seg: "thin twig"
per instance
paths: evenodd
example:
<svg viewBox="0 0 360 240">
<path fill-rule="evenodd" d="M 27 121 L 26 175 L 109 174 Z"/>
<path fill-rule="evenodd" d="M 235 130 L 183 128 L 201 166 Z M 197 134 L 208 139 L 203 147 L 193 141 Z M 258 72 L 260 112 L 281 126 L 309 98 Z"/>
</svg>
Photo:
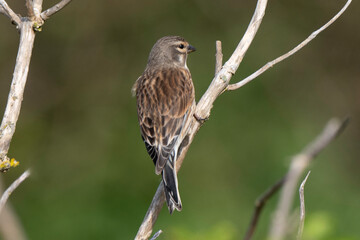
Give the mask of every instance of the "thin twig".
<svg viewBox="0 0 360 240">
<path fill-rule="evenodd" d="M 342 132 L 347 125 L 348 119 L 341 121 L 337 119 L 331 119 L 327 124 L 324 129 L 322 133 L 299 154 L 294 157 L 291 162 L 290 168 L 287 175 L 287 180 L 285 184 L 281 193 L 280 198 L 276 212 L 272 222 L 272 226 L 270 230 L 270 234 L 269 239 L 281 240 L 285 238 L 287 233 L 288 225 L 289 214 L 292 204 L 295 190 L 297 186 L 300 177 L 303 172 L 314 158 L 316 156 L 332 141 Z"/>
<path fill-rule="evenodd" d="M 223 58 L 222 49 L 222 45 L 221 41 L 217 40 L 219 41 L 216 41 L 216 51 L 215 58 L 216 56 L 215 67 L 215 77 L 218 74 L 221 69 L 221 68 L 223 64 Z"/>
<path fill-rule="evenodd" d="M 297 238 L 297 240 L 301 240 L 304 226 L 305 216 L 305 205 L 304 192 L 304 188 L 307 180 L 309 176 L 311 171 L 310 170 L 301 184 L 299 189 L 300 205 L 300 219 L 298 231 Z"/>
<path fill-rule="evenodd" d="M 248 27 L 239 43 L 231 56 L 228 61 L 224 64 L 219 73 L 215 76 L 206 92 L 202 96 L 196 107 L 196 114 L 199 118 L 204 119 L 208 118 L 211 110 L 216 99 L 220 94 L 224 92 L 230 81 L 232 77 L 236 72 L 257 32 L 264 16 L 267 4 L 267 0 L 258 0 L 254 13 Z"/>
<path fill-rule="evenodd" d="M 59 11 L 63 8 L 72 1 L 70 0 L 63 0 L 61 1 L 52 7 L 48 9 L 41 13 L 41 18 L 44 20 L 46 20 L 50 18 L 50 16 L 51 16 Z"/>
<path fill-rule="evenodd" d="M 2 238 L 2 239 L 27 240 L 28 238 L 26 235 L 23 227 L 20 220 L 12 206 L 13 205 L 7 204 L 5 204 L 5 205 L 1 211 L 0 216 L 0 231 Z M 0 195 L 1 197 L 5 190 L 4 182 L 4 179 L 5 175 L 1 176 L 0 177 Z"/>
<path fill-rule="evenodd" d="M 339 120 L 335 118 L 330 120 L 323 131 L 324 132 L 320 135 L 311 143 L 304 149 L 303 153 L 310 158 L 315 158 L 328 144 L 340 134 L 342 133 L 349 123 L 349 118 L 346 118 L 342 121 Z"/>
<path fill-rule="evenodd" d="M 353 0 L 348 0 L 342 9 L 330 20 L 327 23 L 317 30 L 310 34 L 308 38 L 307 38 L 293 49 L 272 61 L 266 64 L 255 72 L 249 76 L 235 84 L 230 84 L 227 88 L 227 90 L 235 90 L 243 86 L 251 81 L 256 78 L 267 70 L 272 67 L 276 64 L 284 60 L 292 55 L 298 51 L 305 46 L 317 36 L 317 35 L 328 27 L 339 18 L 348 7 L 352 1 Z"/>
<path fill-rule="evenodd" d="M 9 7 L 5 0 L 0 0 L 0 13 L 1 13 L 10 18 L 10 20 L 16 24 L 18 26 L 20 26 L 21 22 L 21 20 L 19 16 Z"/>
<path fill-rule="evenodd" d="M 150 240 L 154 240 L 158 238 L 162 232 L 162 230 L 158 230 L 160 231 L 156 232 Z"/>
<path fill-rule="evenodd" d="M 1 212 L 7 201 L 12 192 L 30 175 L 30 170 L 26 170 L 23 174 L 10 185 L 6 190 L 1 197 L 0 202 L 0 212 Z"/>
<path fill-rule="evenodd" d="M 286 180 L 286 177 L 284 177 L 268 189 L 256 200 L 255 204 L 255 208 L 253 214 L 252 219 L 249 226 L 245 236 L 243 240 L 250 240 L 252 237 L 257 225 L 261 212 L 267 201 L 269 199 L 281 188 Z"/>
</svg>

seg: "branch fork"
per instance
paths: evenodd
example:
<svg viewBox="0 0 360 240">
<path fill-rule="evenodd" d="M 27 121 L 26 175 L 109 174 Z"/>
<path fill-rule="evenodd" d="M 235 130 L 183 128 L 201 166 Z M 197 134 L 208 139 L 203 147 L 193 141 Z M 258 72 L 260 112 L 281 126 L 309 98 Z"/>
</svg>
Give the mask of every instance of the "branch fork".
<svg viewBox="0 0 360 240">
<path fill-rule="evenodd" d="M 9 6 L 5 0 L 0 0 L 0 13 L 8 17 L 11 21 L 11 22 L 17 26 L 17 29 L 20 29 L 23 22 L 27 21 L 31 21 L 33 24 L 33 28 L 35 32 L 40 32 L 45 21 L 51 17 L 54 14 L 59 11 L 69 3 L 72 1 L 70 0 L 62 0 L 57 4 L 50 8 L 42 12 L 42 4 L 43 0 L 26 0 L 26 5 L 28 17 L 21 17 L 21 15 L 14 12 Z"/>
<path fill-rule="evenodd" d="M 41 32 L 44 21 L 68 4 L 72 0 L 63 0 L 51 8 L 48 9 L 42 13 L 42 0 L 26 0 L 27 17 L 22 17 L 14 12 L 5 0 L 0 0 L 0 13 L 8 17 L 16 26 L 20 33 L 20 42 L 10 91 L 4 115 L 0 127 L 0 171 L 6 171 L 11 167 L 17 164 L 11 164 L 11 161 L 7 155 L 14 132 L 15 134 L 16 125 L 20 112 L 25 87 L 27 79 L 30 62 L 35 36 L 35 32 Z"/>
<path fill-rule="evenodd" d="M 312 40 L 320 33 L 340 17 L 353 0 L 348 0 L 342 9 L 328 22 L 312 34 L 292 50 L 285 54 L 268 63 L 258 70 L 246 78 L 234 84 L 229 84 L 232 77 L 236 72 L 257 32 L 264 16 L 267 4 L 267 0 L 258 0 L 255 11 L 247 29 L 243 37 L 227 62 L 223 66 L 222 63 L 221 42 L 217 40 L 216 47 L 216 52 L 215 75 L 207 90 L 196 105 L 194 116 L 200 119 L 205 119 L 210 116 L 210 112 L 214 102 L 217 98 L 219 96 L 227 90 L 235 90 L 245 85 L 276 64 L 284 60 L 302 48 Z M 164 197 L 162 183 L 161 183 L 158 188 L 141 225 L 135 238 L 137 240 L 147 239 L 151 236 L 152 229 L 156 221 L 164 202 Z M 194 117 L 186 130 L 188 134 L 188 141 L 187 146 L 184 147 L 181 154 L 178 159 L 176 166 L 177 170 L 180 169 L 188 149 L 191 144 L 194 137 L 202 125 L 202 122 L 198 120 Z"/>
</svg>

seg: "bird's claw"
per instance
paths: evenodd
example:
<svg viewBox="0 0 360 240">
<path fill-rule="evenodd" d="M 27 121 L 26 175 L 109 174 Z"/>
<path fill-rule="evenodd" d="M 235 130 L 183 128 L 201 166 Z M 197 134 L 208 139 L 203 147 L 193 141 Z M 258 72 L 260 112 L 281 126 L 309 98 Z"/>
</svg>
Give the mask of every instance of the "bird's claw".
<svg viewBox="0 0 360 240">
<path fill-rule="evenodd" d="M 205 118 L 198 116 L 195 112 L 193 115 L 196 120 L 201 124 L 202 124 L 209 119 L 209 116 L 206 116 Z"/>
</svg>

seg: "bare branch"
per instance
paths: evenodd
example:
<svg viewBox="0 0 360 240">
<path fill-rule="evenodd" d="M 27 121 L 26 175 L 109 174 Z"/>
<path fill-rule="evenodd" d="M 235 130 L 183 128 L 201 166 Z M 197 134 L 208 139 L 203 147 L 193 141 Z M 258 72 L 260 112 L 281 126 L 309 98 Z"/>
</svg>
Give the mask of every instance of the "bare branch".
<svg viewBox="0 0 360 240">
<path fill-rule="evenodd" d="M 311 171 L 310 170 L 301 184 L 299 189 L 300 203 L 300 219 L 298 231 L 297 238 L 297 240 L 301 240 L 304 226 L 305 216 L 305 205 L 304 192 L 304 188 L 307 180 L 309 176 Z"/>
<path fill-rule="evenodd" d="M 20 113 L 21 105 L 23 98 L 24 90 L 27 78 L 31 56 L 34 41 L 35 37 L 35 33 L 33 30 L 32 22 L 26 21 L 21 24 L 20 41 L 19 48 L 14 71 L 13 76 L 12 82 L 7 104 L 0 128 L 0 161 L 7 159 L 7 155 L 13 135 L 15 131 L 17 121 Z M 0 169 L 3 170 L 8 170 L 6 169 Z"/>
<path fill-rule="evenodd" d="M 317 36 L 317 35 L 328 27 L 339 18 L 348 7 L 352 1 L 353 0 L 348 0 L 342 9 L 330 20 L 324 25 L 322 27 L 310 34 L 308 38 L 307 38 L 302 42 L 294 48 L 288 52 L 272 61 L 266 64 L 258 70 L 249 76 L 235 84 L 230 84 L 227 88 L 227 90 L 235 90 L 243 86 L 251 81 L 256 78 L 267 70 L 272 67 L 276 64 L 284 60 L 292 55 L 301 49 L 305 46 Z"/>
<path fill-rule="evenodd" d="M 203 95 L 198 103 L 194 112 L 192 115 L 197 116 L 197 118 L 192 118 L 185 124 L 184 131 L 186 136 L 187 133 L 186 143 L 176 163 L 176 170 L 179 170 L 186 155 L 188 149 L 191 144 L 194 137 L 204 122 L 196 119 L 206 119 L 209 118 L 214 101 L 226 90 L 232 77 L 237 70 L 243 58 L 256 34 L 264 16 L 267 4 L 267 0 L 258 0 L 254 14 L 244 35 L 228 61 L 223 66 L 213 79 L 208 89 Z M 155 195 L 135 238 L 136 239 L 148 239 L 150 236 L 154 225 L 165 200 L 164 197 L 162 183 L 160 183 Z"/>
<path fill-rule="evenodd" d="M 321 152 L 330 142 L 334 140 L 337 135 L 341 133 L 348 123 L 348 119 L 341 121 L 337 119 L 331 119 L 325 127 L 322 133 L 299 154 L 294 157 L 291 162 L 290 168 L 287 174 L 287 180 L 281 193 L 280 198 L 276 212 L 274 218 L 272 222 L 272 226 L 270 230 L 270 235 L 269 239 L 278 240 L 284 239 L 287 233 L 288 225 L 289 214 L 292 204 L 295 190 L 299 180 L 300 176 L 317 154 Z"/>
<path fill-rule="evenodd" d="M 215 77 L 218 74 L 221 69 L 223 62 L 222 46 L 221 41 L 217 40 L 219 41 L 216 41 L 216 52 L 215 57 L 216 55 L 215 68 Z"/>
<path fill-rule="evenodd" d="M 0 213 L 0 232 L 2 236 L 2 239 L 9 239 L 24 240 L 28 239 L 25 233 L 24 229 L 18 216 L 13 208 L 10 204 L 6 204 L 3 208 Z M 0 196 L 3 196 L 2 195 L 6 189 L 4 189 L 4 184 L 3 182 L 4 176 L 0 176 Z"/>
<path fill-rule="evenodd" d="M 10 159 L 7 155 L 13 135 L 15 131 L 17 121 L 20 113 L 21 105 L 23 99 L 24 89 L 26 84 L 30 61 L 35 37 L 35 31 L 41 31 L 41 28 L 44 22 L 40 15 L 42 8 L 42 4 L 43 0 L 26 0 L 26 5 L 29 13 L 29 17 L 21 19 L 18 15 L 16 15 L 8 5 L 5 0 L 0 0 L 0 13 L 2 13 L 9 17 L 17 26 L 20 31 L 20 42 L 10 91 L 5 111 L 0 128 L 0 171 L 4 171 L 8 170 L 11 164 L 16 165 L 16 161 L 10 161 Z M 46 18 L 58 11 L 67 4 L 71 0 L 64 0 L 52 8 L 44 12 L 45 19 Z"/>
<path fill-rule="evenodd" d="M 244 240 L 250 240 L 252 237 L 257 225 L 261 212 L 267 201 L 269 199 L 281 188 L 286 180 L 286 177 L 284 177 L 272 186 L 262 195 L 257 199 L 255 203 L 255 207 L 251 222 L 249 226 L 246 234 L 244 238 Z"/>
<path fill-rule="evenodd" d="M 256 8 L 252 18 L 247 29 L 245 33 L 232 55 L 229 59 L 223 66 L 220 71 L 215 77 L 212 81 L 209 87 L 205 93 L 200 100 L 196 107 L 196 115 L 201 118 L 205 119 L 209 117 L 212 106 L 217 97 L 225 90 L 228 85 L 230 80 L 235 73 L 239 66 L 244 56 L 256 34 L 264 16 L 267 4 L 267 0 L 258 0 Z"/>
<path fill-rule="evenodd" d="M 72 1 L 70 0 L 63 0 L 61 1 L 57 4 L 52 7 L 41 13 L 41 18 L 44 20 L 46 20 L 50 18 L 50 16 L 51 16 L 59 11 L 63 8 Z"/>
<path fill-rule="evenodd" d="M 160 212 L 165 201 L 164 189 L 162 184 L 161 182 L 154 196 L 150 206 L 139 229 L 135 238 L 135 240 L 142 240 L 147 239 L 151 236 L 152 229 L 157 219 Z"/>
<path fill-rule="evenodd" d="M 20 177 L 13 182 L 3 194 L 0 200 L 0 212 L 1 212 L 7 201 L 12 192 L 30 175 L 30 171 L 28 170 L 26 170 Z"/>
<path fill-rule="evenodd" d="M 21 20 L 19 16 L 9 7 L 5 0 L 0 0 L 0 13 L 1 13 L 10 18 L 10 20 L 18 26 L 20 26 L 21 22 Z"/>
<path fill-rule="evenodd" d="M 254 14 L 244 35 L 231 57 L 224 65 L 221 69 L 219 73 L 215 76 L 206 92 L 202 97 L 196 107 L 195 114 L 203 119 L 209 116 L 213 103 L 226 87 L 231 78 L 236 71 L 252 41 L 255 36 L 264 15 L 267 3 L 267 0 L 258 0 Z M 141 225 L 135 238 L 137 240 L 148 239 L 151 234 L 153 226 L 164 203 L 165 199 L 162 183 L 160 183 L 150 206 Z M 188 124 L 187 122 L 185 128 L 188 136 L 185 144 L 176 164 L 176 169 L 178 172 L 180 168 L 193 139 L 203 122 L 198 121 L 193 117 Z"/>
<path fill-rule="evenodd" d="M 311 143 L 304 149 L 303 153 L 304 155 L 310 157 L 308 158 L 313 158 L 317 156 L 323 149 L 345 129 L 349 122 L 349 118 L 344 119 L 343 121 L 339 121 L 339 120 L 334 118 L 330 120 L 323 131 L 324 132 L 320 135 Z"/>
<path fill-rule="evenodd" d="M 312 143 L 303 151 L 305 153 L 313 158 L 339 134 L 341 133 L 348 123 L 348 119 L 345 119 L 340 126 L 335 124 L 336 120 L 331 120 L 328 124 L 323 133 Z M 255 203 L 255 208 L 251 222 L 249 226 L 246 234 L 244 240 L 250 240 L 252 237 L 254 232 L 257 225 L 258 219 L 263 208 L 267 200 L 274 194 L 282 187 L 289 177 L 291 178 L 292 176 L 290 173 L 291 167 L 289 171 L 285 176 L 266 191 Z M 302 183 L 299 190 L 300 194 L 301 208 L 301 215 L 301 219 L 300 223 L 302 223 L 303 228 L 305 213 L 305 207 L 303 194 L 304 186 L 309 175 L 310 170 L 305 179 Z M 293 159 L 292 165 L 294 161 Z"/>
</svg>

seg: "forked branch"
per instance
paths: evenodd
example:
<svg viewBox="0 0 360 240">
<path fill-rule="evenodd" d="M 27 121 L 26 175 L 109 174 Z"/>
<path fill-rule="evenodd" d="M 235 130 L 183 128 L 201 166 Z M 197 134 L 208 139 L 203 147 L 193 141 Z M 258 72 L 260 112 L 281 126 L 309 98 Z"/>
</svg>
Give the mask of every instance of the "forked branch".
<svg viewBox="0 0 360 240">
<path fill-rule="evenodd" d="M 283 239 L 287 232 L 286 231 L 288 228 L 287 224 L 289 221 L 289 213 L 293 198 L 294 193 L 300 177 L 302 173 L 305 169 L 315 157 L 318 154 L 332 141 L 342 132 L 347 125 L 348 119 L 344 120 L 342 122 L 336 119 L 332 119 L 328 123 L 321 134 L 300 153 L 293 158 L 289 169 L 285 176 L 279 181 L 272 186 L 256 201 L 253 216 L 244 239 L 245 240 L 250 240 L 254 233 L 262 210 L 267 200 L 271 197 L 282 187 L 284 187 L 273 222 L 273 228 L 271 231 L 269 239 L 274 240 L 278 240 Z M 310 173 L 310 170 L 299 188 L 300 200 L 300 221 L 298 231 L 298 240 L 299 240 L 302 234 L 305 216 L 304 190 L 304 186 Z"/>
<path fill-rule="evenodd" d="M 322 133 L 299 154 L 292 159 L 291 164 L 289 170 L 287 174 L 287 179 L 282 190 L 278 204 L 278 206 L 273 219 L 272 224 L 270 231 L 269 239 L 276 240 L 280 240 L 285 239 L 287 233 L 289 216 L 291 208 L 293 202 L 294 194 L 297 188 L 299 180 L 304 171 L 315 157 L 332 141 L 344 130 L 348 123 L 348 119 L 341 121 L 337 119 L 331 119 L 325 127 Z"/>
<path fill-rule="evenodd" d="M 21 21 L 20 17 L 9 7 L 5 0 L 0 0 L 0 13 L 8 17 L 12 22 L 18 26 L 20 25 Z"/>
<path fill-rule="evenodd" d="M 227 62 L 219 69 L 218 64 L 219 60 L 217 60 L 216 67 L 216 74 L 207 90 L 201 98 L 196 107 L 194 115 L 199 119 L 206 119 L 210 116 L 210 112 L 216 99 L 220 95 L 226 90 L 235 90 L 233 89 L 228 89 L 230 80 L 237 70 L 245 55 L 259 28 L 263 18 L 264 17 L 267 4 L 267 0 L 258 0 L 254 14 L 243 37 Z M 152 229 L 157 219 L 159 213 L 164 203 L 165 199 L 163 191 L 163 185 L 161 182 L 158 188 L 135 238 L 137 240 L 149 239 Z M 193 118 L 186 129 L 188 137 L 187 139 L 187 143 L 177 161 L 176 166 L 177 172 L 181 167 L 182 163 L 186 155 L 188 149 L 191 144 L 194 137 L 202 125 L 204 121 L 198 121 L 194 118 Z M 344 8 L 328 23 L 318 30 L 315 36 L 333 22 L 345 11 L 351 0 L 348 1 Z M 314 37 L 303 44 L 305 45 L 314 38 Z M 242 82 L 242 86 L 250 81 Z"/>
<path fill-rule="evenodd" d="M 20 112 L 23 96 L 28 74 L 31 57 L 36 31 L 41 31 L 41 27 L 45 21 L 39 16 L 42 9 L 42 0 L 26 0 L 26 4 L 28 11 L 28 16 L 21 18 L 8 6 L 5 0 L 0 0 L 0 12 L 9 17 L 17 26 L 20 31 L 20 41 L 11 86 L 5 111 L 0 128 L 0 171 L 7 171 L 11 166 L 12 161 L 10 159 L 7 155 L 13 135 L 14 135 L 17 122 Z M 64 6 L 71 0 L 67 0 L 65 4 L 61 2 L 59 4 Z M 47 18 L 52 14 L 45 14 Z M 48 11 L 53 14 L 55 11 Z"/>
<path fill-rule="evenodd" d="M 206 92 L 202 97 L 196 107 L 195 114 L 205 120 L 209 115 L 213 104 L 216 99 L 227 86 L 231 78 L 237 69 L 251 43 L 255 36 L 264 15 L 267 3 L 267 0 L 258 0 L 254 14 L 244 35 L 231 57 L 222 67 L 220 71 L 215 76 Z M 162 183 L 161 182 L 158 188 L 147 212 L 135 238 L 137 240 L 149 239 L 152 229 L 156 221 L 165 200 L 164 192 Z M 203 122 L 197 121 L 193 118 L 187 130 L 188 134 L 188 140 L 187 144 L 183 149 L 181 154 L 178 158 L 176 166 L 177 172 L 180 168 L 190 145 L 195 135 L 200 128 Z"/>
<path fill-rule="evenodd" d="M 18 164 L 14 159 L 11 159 L 7 156 L 19 116 L 29 69 L 30 62 L 35 38 L 35 32 L 41 31 L 41 28 L 45 21 L 40 16 L 42 9 L 42 0 L 25 0 L 28 12 L 28 16 L 22 17 L 14 12 L 8 5 L 5 0 L 0 0 L 0 13 L 8 17 L 20 32 L 20 41 L 10 90 L 4 115 L 1 122 L 0 131 L 0 171 L 7 171 L 9 168 Z M 30 174 L 29 170 L 27 170 L 4 192 L 0 200 L 0 213 L 10 195 Z M 4 213 L 7 213 L 6 223 L 14 222 L 15 217 L 12 211 L 4 209 Z M 23 236 L 18 233 L 16 240 Z M 14 233 L 10 236 L 14 239 Z M 5 227 L 3 223 L 1 227 Z"/>
<path fill-rule="evenodd" d="M 41 14 L 42 19 L 45 20 L 49 19 L 50 17 L 51 16 L 59 11 L 63 8 L 72 1 L 70 0 L 63 0 L 61 1 L 57 4 L 43 12 Z"/>
<path fill-rule="evenodd" d="M 252 217 L 251 221 L 245 236 L 243 240 L 250 240 L 252 237 L 255 231 L 261 213 L 266 203 L 274 194 L 278 192 L 278 191 L 283 185 L 286 180 L 286 177 L 283 177 L 282 179 L 277 182 L 272 186 L 256 200 L 255 204 L 255 208 Z"/>
<path fill-rule="evenodd" d="M 242 80 L 237 83 L 229 85 L 226 90 L 235 90 L 243 86 L 259 76 L 260 75 L 276 64 L 284 60 L 294 54 L 305 46 L 311 41 L 320 33 L 328 27 L 339 18 L 348 7 L 352 1 L 353 0 L 348 0 L 342 9 L 331 19 L 324 25 L 320 28 L 309 35 L 304 41 L 299 44 L 294 48 L 288 52 L 273 60 L 269 62 L 255 72 L 249 76 Z"/>
</svg>

